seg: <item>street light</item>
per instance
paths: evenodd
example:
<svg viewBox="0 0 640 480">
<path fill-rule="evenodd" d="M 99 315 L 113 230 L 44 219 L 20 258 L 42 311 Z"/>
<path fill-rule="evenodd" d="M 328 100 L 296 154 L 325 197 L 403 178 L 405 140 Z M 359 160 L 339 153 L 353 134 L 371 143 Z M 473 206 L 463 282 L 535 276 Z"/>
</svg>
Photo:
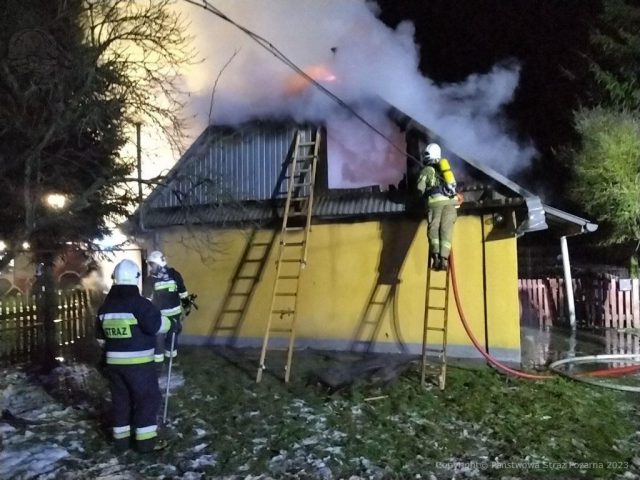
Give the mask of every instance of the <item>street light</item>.
<svg viewBox="0 0 640 480">
<path fill-rule="evenodd" d="M 47 195 L 45 199 L 46 202 L 49 207 L 55 210 L 60 210 L 65 207 L 67 202 L 67 198 L 64 194 L 53 193 Z"/>
</svg>

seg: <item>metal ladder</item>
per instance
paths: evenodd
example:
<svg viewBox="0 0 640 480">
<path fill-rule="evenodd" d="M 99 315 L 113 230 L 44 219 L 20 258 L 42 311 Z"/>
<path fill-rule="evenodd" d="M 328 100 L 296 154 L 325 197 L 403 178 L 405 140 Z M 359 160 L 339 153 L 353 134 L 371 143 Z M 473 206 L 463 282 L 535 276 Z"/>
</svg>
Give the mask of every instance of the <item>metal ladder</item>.
<svg viewBox="0 0 640 480">
<path fill-rule="evenodd" d="M 317 129 L 313 138 L 304 140 L 302 131 L 297 131 L 292 160 L 289 165 L 285 178 L 287 185 L 286 198 L 283 215 L 283 219 L 277 256 L 275 280 L 273 287 L 269 314 L 263 340 L 256 381 L 260 383 L 265 368 L 265 362 L 270 336 L 275 333 L 288 335 L 287 361 L 285 366 L 284 381 L 288 382 L 290 378 L 295 332 L 298 294 L 302 270 L 306 265 L 306 261 L 314 195 L 314 187 L 320 142 L 320 129 Z"/>
<path fill-rule="evenodd" d="M 447 344 L 449 296 L 450 271 L 451 265 L 446 272 L 435 272 L 429 267 L 427 271 L 424 322 L 422 353 L 421 384 L 426 387 L 427 363 L 427 353 L 430 352 L 437 354 L 436 368 L 438 386 L 441 390 L 445 390 L 447 362 Z M 428 340 L 430 332 L 441 336 L 441 340 L 442 348 L 438 348 L 428 347 Z M 434 279 L 436 286 L 432 285 Z"/>
</svg>

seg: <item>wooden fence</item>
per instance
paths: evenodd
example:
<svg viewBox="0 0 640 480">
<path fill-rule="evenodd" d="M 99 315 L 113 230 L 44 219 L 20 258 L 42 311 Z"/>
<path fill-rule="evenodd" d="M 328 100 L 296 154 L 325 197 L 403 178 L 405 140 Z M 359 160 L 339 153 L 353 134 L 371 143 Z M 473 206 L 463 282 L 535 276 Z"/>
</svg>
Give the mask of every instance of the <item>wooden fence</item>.
<svg viewBox="0 0 640 480">
<path fill-rule="evenodd" d="M 586 277 L 573 279 L 573 287 L 576 312 L 576 321 L 579 326 L 591 328 L 612 328 L 616 329 L 633 328 L 640 328 L 640 281 L 636 279 L 622 279 L 611 277 Z M 567 323 L 567 319 L 564 278 L 545 278 L 543 279 L 519 279 L 519 288 L 521 319 L 524 323 L 537 323 L 541 326 L 547 326 Z"/>
<path fill-rule="evenodd" d="M 0 365 L 4 365 L 22 362 L 37 361 L 44 351 L 45 347 L 45 335 L 39 299 L 35 296 L 26 296 L 4 297 L 0 298 Z M 54 321 L 57 350 L 56 355 L 65 358 L 74 358 L 78 353 L 78 349 L 85 340 L 92 339 L 94 334 L 94 315 L 88 293 L 81 290 L 57 291 L 57 313 Z"/>
</svg>

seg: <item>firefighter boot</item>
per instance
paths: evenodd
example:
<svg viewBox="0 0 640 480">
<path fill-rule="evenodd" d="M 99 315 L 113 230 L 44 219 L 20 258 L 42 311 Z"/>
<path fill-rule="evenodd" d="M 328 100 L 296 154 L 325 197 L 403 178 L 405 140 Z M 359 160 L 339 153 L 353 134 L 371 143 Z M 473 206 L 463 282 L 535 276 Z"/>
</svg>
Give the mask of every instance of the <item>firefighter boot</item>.
<svg viewBox="0 0 640 480">
<path fill-rule="evenodd" d="M 441 269 L 441 265 L 442 259 L 440 255 L 438 254 L 434 254 L 433 256 L 433 260 L 431 266 L 432 269 L 436 271 L 442 270 Z"/>
<path fill-rule="evenodd" d="M 437 254 L 431 254 L 429 255 L 428 264 L 428 268 L 435 269 L 436 269 L 437 266 L 439 262 L 439 255 Z"/>
<path fill-rule="evenodd" d="M 443 271 L 447 271 L 449 267 L 448 258 L 441 257 L 439 268 L 438 270 Z"/>
</svg>

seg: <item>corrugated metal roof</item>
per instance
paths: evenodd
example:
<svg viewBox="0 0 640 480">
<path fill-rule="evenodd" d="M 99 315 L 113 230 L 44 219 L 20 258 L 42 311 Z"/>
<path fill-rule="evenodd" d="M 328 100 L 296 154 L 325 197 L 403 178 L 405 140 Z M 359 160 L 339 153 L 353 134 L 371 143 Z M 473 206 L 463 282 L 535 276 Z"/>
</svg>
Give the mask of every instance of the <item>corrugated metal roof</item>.
<svg viewBox="0 0 640 480">
<path fill-rule="evenodd" d="M 167 177 L 166 186 L 156 188 L 144 202 L 143 224 L 146 229 L 175 225 L 198 224 L 224 225 L 250 222 L 267 223 L 281 216 L 283 195 L 280 191 L 285 168 L 291 158 L 296 134 L 301 131 L 302 141 L 310 141 L 317 126 L 254 121 L 239 127 L 210 127 L 205 130 L 178 162 Z M 348 218 L 405 213 L 404 199 L 392 202 L 390 195 L 372 188 L 348 190 L 316 191 L 313 216 L 317 218 Z M 529 224 L 536 219 L 536 228 L 546 228 L 544 213 L 550 219 L 570 225 L 588 224 L 585 231 L 592 231 L 590 222 L 543 205 L 537 197 L 503 176 L 477 162 L 463 159 L 493 182 L 513 192 L 502 200 L 504 205 L 516 206 L 516 199 L 526 203 Z M 390 114 L 399 124 L 424 132 L 430 138 L 437 138 L 425 127 L 393 107 Z M 481 200 L 468 202 L 462 206 L 485 207 Z M 486 205 L 489 210 L 497 206 Z M 326 158 L 320 158 L 320 162 L 326 162 Z"/>
<path fill-rule="evenodd" d="M 182 207 L 156 208 L 144 213 L 144 228 L 154 228 L 167 226 L 204 224 L 221 225 L 256 222 L 261 223 L 266 223 L 282 217 L 282 202 L 278 202 L 277 206 L 270 202 L 244 202 L 217 206 L 209 205 L 194 206 L 189 208 Z M 351 190 L 346 193 L 324 195 L 316 196 L 312 215 L 317 219 L 366 217 L 370 215 L 393 214 L 403 213 L 405 209 L 404 204 L 391 201 L 386 193 L 382 192 L 371 193 L 370 188 L 359 190 Z"/>
<path fill-rule="evenodd" d="M 315 127 L 255 122 L 239 128 L 219 127 L 210 127 L 203 132 L 172 170 L 168 177 L 165 185 L 156 189 L 145 202 L 145 209 L 168 208 L 224 203 L 230 201 L 266 200 L 276 198 L 282 195 L 279 191 L 283 170 L 290 159 L 296 135 L 300 130 L 303 141 L 310 141 Z"/>
</svg>

